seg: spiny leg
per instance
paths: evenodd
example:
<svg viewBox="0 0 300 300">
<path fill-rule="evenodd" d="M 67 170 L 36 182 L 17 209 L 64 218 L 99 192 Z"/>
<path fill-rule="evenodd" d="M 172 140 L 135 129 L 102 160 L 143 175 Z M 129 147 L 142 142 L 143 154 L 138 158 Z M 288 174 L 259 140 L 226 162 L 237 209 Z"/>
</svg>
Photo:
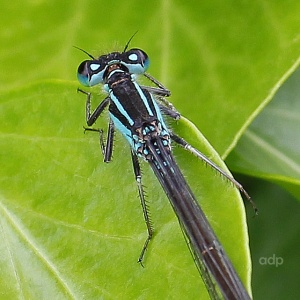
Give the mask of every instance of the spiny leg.
<svg viewBox="0 0 300 300">
<path fill-rule="evenodd" d="M 231 176 L 228 174 L 208 158 L 198 150 L 185 141 L 185 140 L 172 132 L 170 132 L 171 139 L 178 144 L 188 151 L 190 152 L 210 166 L 218 172 L 233 184 L 246 198 L 251 204 L 253 208 L 256 215 L 258 214 L 258 210 L 254 202 L 246 191 L 240 183 Z"/>
<path fill-rule="evenodd" d="M 101 151 L 104 157 L 104 162 L 108 162 L 111 161 L 112 154 L 113 148 L 114 126 L 113 121 L 110 119 L 108 130 L 107 139 L 106 144 L 105 144 L 103 136 L 103 130 L 99 129 L 89 128 L 84 128 L 86 132 L 87 131 L 94 131 L 99 132 L 100 136 L 100 145 Z M 77 91 L 82 93 L 86 95 L 87 96 L 86 103 L 86 121 L 88 125 L 88 126 L 92 126 L 109 103 L 111 98 L 107 97 L 99 104 L 95 110 L 91 113 L 91 93 L 85 91 L 78 88 Z"/>
<path fill-rule="evenodd" d="M 155 93 L 153 94 L 159 95 L 165 97 L 167 97 L 171 95 L 171 92 L 162 84 L 152 76 L 150 74 L 146 73 L 144 73 L 144 76 L 153 83 L 157 86 L 157 88 L 153 87 L 146 87 L 149 91 Z"/>
<path fill-rule="evenodd" d="M 86 103 L 86 121 L 88 125 L 88 126 L 92 126 L 96 121 L 105 108 L 109 103 L 110 102 L 110 98 L 108 97 L 105 98 L 97 107 L 92 113 L 91 110 L 91 93 L 89 92 L 87 92 L 78 88 L 77 91 L 82 93 L 86 95 L 87 96 Z"/>
<path fill-rule="evenodd" d="M 162 114 L 164 114 L 172 118 L 177 121 L 178 120 L 179 120 L 181 116 L 179 112 L 173 107 L 174 108 L 170 108 L 164 105 L 160 104 L 159 105 L 160 110 L 164 113 Z M 164 99 L 163 97 L 162 99 Z"/>
<path fill-rule="evenodd" d="M 113 149 L 113 143 L 115 130 L 113 121 L 110 119 L 108 130 L 106 143 L 105 143 L 103 135 L 103 131 L 102 129 L 86 128 L 84 126 L 84 130 L 87 131 L 91 131 L 98 132 L 100 136 L 99 138 L 100 142 L 100 148 L 104 158 L 104 162 L 109 163 L 111 160 Z"/>
<path fill-rule="evenodd" d="M 105 156 L 105 148 L 106 148 L 103 136 L 103 130 L 101 129 L 97 129 L 84 127 L 84 132 L 88 131 L 97 132 L 99 133 L 100 149 L 103 156 L 104 158 Z"/>
<path fill-rule="evenodd" d="M 107 136 L 107 138 L 104 155 L 104 162 L 110 162 L 112 157 L 113 147 L 114 137 L 115 129 L 113 121 L 110 118 L 109 124 Z"/>
<path fill-rule="evenodd" d="M 138 259 L 138 263 L 140 263 L 144 268 L 143 263 L 143 259 L 149 243 L 153 236 L 153 230 L 148 211 L 147 205 L 145 200 L 145 196 L 142 184 L 142 178 L 141 171 L 137 155 L 131 149 L 132 162 L 138 189 L 140 199 L 143 211 L 143 213 L 147 228 L 148 236 L 145 242 L 140 255 Z"/>
</svg>

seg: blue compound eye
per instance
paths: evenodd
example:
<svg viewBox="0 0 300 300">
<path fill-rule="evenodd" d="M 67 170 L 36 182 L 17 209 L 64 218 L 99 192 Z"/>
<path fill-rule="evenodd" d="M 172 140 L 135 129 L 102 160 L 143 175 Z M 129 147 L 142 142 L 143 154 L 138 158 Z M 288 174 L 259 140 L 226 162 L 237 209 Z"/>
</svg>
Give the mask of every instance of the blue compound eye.
<svg viewBox="0 0 300 300">
<path fill-rule="evenodd" d="M 93 86 L 100 83 L 103 83 L 104 81 L 103 77 L 106 70 L 107 66 L 106 64 L 101 62 L 101 60 L 86 60 L 80 64 L 78 68 L 77 77 L 80 83 L 85 86 Z"/>
<path fill-rule="evenodd" d="M 149 65 L 149 60 L 148 56 L 143 50 L 134 48 L 122 54 L 123 58 L 121 63 L 125 65 L 128 69 L 129 72 L 133 74 L 141 74 L 145 72 L 148 69 Z"/>
</svg>

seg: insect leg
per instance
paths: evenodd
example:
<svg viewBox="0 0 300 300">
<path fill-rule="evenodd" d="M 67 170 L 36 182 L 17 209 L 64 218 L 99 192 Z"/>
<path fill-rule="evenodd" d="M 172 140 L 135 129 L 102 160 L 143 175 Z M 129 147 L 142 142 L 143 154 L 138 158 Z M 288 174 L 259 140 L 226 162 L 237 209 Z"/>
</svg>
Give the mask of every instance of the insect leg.
<svg viewBox="0 0 300 300">
<path fill-rule="evenodd" d="M 255 214 L 258 214 L 258 210 L 254 202 L 251 198 L 250 196 L 240 183 L 230 175 L 228 174 L 208 158 L 202 153 L 187 142 L 184 139 L 177 135 L 172 132 L 170 132 L 170 136 L 172 140 L 181 146 L 186 150 L 195 155 L 195 156 L 203 161 L 218 172 L 233 184 L 246 198 L 251 204 L 254 210 Z"/>
<path fill-rule="evenodd" d="M 145 242 L 140 255 L 138 259 L 138 263 L 140 263 L 143 267 L 143 261 L 145 253 L 146 250 L 150 241 L 153 236 L 153 229 L 150 218 L 147 203 L 146 205 L 145 195 L 142 183 L 142 178 L 141 171 L 137 155 L 132 151 L 131 152 L 133 167 L 134 171 L 138 189 L 139 195 L 140 198 L 143 211 L 144 218 L 146 223 L 148 234 L 148 236 Z"/>
</svg>

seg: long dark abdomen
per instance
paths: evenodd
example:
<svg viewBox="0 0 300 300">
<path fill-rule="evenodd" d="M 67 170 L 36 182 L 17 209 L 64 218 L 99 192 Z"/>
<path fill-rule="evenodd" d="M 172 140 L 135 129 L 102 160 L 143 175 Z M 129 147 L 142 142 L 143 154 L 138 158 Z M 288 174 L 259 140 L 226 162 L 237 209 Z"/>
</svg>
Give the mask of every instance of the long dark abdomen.
<svg viewBox="0 0 300 300">
<path fill-rule="evenodd" d="M 152 154 L 152 159 L 147 159 L 160 183 L 168 197 L 180 223 L 190 243 L 191 250 L 193 253 L 198 266 L 204 261 L 205 265 L 212 275 L 218 284 L 225 299 L 250 299 L 250 298 L 225 252 L 198 203 L 168 148 L 163 147 L 161 140 L 157 137 L 156 141 L 150 141 L 146 144 Z"/>
</svg>

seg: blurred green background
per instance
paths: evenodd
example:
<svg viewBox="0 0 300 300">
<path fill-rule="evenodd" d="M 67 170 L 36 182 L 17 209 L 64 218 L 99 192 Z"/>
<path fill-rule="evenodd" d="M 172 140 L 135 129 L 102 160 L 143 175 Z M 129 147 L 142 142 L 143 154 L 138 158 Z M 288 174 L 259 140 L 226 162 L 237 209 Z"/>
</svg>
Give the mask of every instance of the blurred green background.
<svg viewBox="0 0 300 300">
<path fill-rule="evenodd" d="M 163 252 L 152 243 L 147 266 L 162 256 L 159 267 L 168 269 L 168 276 L 158 278 L 156 288 L 150 285 L 140 289 L 138 282 L 142 275 L 156 278 L 159 269 L 140 270 L 133 276 L 128 269 L 113 268 L 101 269 L 105 276 L 125 285 L 112 290 L 110 284 L 97 277 L 98 267 L 95 263 L 104 257 L 118 266 L 118 257 L 111 254 L 111 246 L 119 247 L 119 234 L 125 242 L 116 253 L 135 257 L 144 237 L 143 219 L 136 220 L 142 226 L 129 234 L 128 224 L 118 221 L 120 210 L 133 218 L 141 214 L 129 160 L 116 163 L 129 153 L 116 145 L 113 165 L 103 165 L 98 151 L 97 137 L 83 135 L 81 129 L 84 122 L 84 99 L 75 92 L 78 85 L 75 77 L 78 64 L 87 57 L 71 46 L 78 46 L 95 55 L 122 49 L 132 34 L 139 30 L 130 46 L 142 48 L 150 55 L 151 64 L 149 72 L 172 91 L 171 100 L 179 111 L 197 126 L 249 192 L 261 212 L 255 219 L 250 206 L 246 202 L 253 270 L 252 277 L 253 299 L 298 299 L 300 295 L 299 280 L 299 215 L 300 144 L 299 125 L 300 73 L 297 69 L 300 58 L 300 1 L 264 1 L 260 3 L 249 1 L 202 1 L 197 4 L 178 1 L 118 1 L 37 1 L 1 2 L 0 34 L 1 152 L 1 216 L 0 231 L 2 238 L 0 257 L 1 269 L 0 283 L 2 299 L 56 299 L 79 298 L 127 299 L 174 298 L 190 299 L 198 296 L 198 275 L 195 270 L 185 269 L 191 259 L 170 247 L 167 239 L 159 239 Z M 204 204 L 209 209 L 223 212 L 222 218 L 229 221 L 235 218 L 242 219 L 243 213 L 230 207 L 231 190 L 215 175 L 206 168 L 193 183 L 204 199 L 219 198 L 228 209 L 214 206 L 214 202 Z M 152 211 L 156 224 L 164 219 L 166 236 L 171 231 L 175 246 L 185 248 L 179 228 L 173 227 L 174 217 L 166 200 Z M 99 204 L 98 197 L 109 194 L 114 199 L 119 199 L 122 193 L 129 195 L 132 212 L 126 212 L 128 202 L 116 200 L 107 207 Z M 118 189 L 112 190 L 108 185 L 98 186 L 99 182 L 111 181 L 110 174 L 117 174 Z M 146 184 L 150 198 L 159 198 L 156 185 L 151 181 Z M 47 241 L 43 243 L 41 253 L 35 253 L 42 246 L 29 242 L 26 251 L 21 247 L 24 241 L 43 240 L 46 235 Z M 87 224 L 86 239 L 77 237 L 80 222 Z M 90 254 L 78 253 L 70 246 L 77 243 L 83 249 L 89 244 Z M 165 267 L 164 263 L 174 253 L 176 260 L 183 264 Z M 186 165 L 186 175 L 194 161 L 181 157 L 178 151 L 179 159 Z M 15 274 L 5 269 L 7 259 L 14 265 Z M 68 272 L 68 280 L 62 280 L 63 274 L 73 263 L 77 267 Z M 102 224 L 102 234 L 95 230 L 100 218 L 106 218 Z M 178 285 L 180 278 L 189 278 L 180 291 Z M 34 257 L 48 267 L 42 271 L 35 262 Z M 54 259 L 61 259 L 61 265 L 56 265 L 49 259 L 49 252 Z M 15 256 L 23 257 L 22 268 L 16 264 Z M 54 215 L 56 220 L 55 226 L 45 226 Z M 237 227 L 222 228 L 225 241 L 227 232 Z M 103 238 L 111 240 L 109 244 L 97 242 Z M 81 278 L 82 286 L 74 286 L 77 278 Z M 32 232 L 24 225 L 31 220 Z M 163 217 L 157 216 L 160 211 L 167 211 Z M 49 168 L 40 169 L 41 161 Z M 89 274 L 80 273 L 82 269 L 89 270 Z M 14 231 L 22 232 L 21 236 L 14 235 Z M 40 232 L 41 220 L 45 221 Z M 30 282 L 24 283 L 26 278 L 31 278 Z M 219 190 L 214 187 L 224 184 Z M 284 263 L 276 266 L 275 261 Z M 245 269 L 243 277 L 248 277 Z M 72 260 L 77 256 L 76 264 Z"/>
</svg>

